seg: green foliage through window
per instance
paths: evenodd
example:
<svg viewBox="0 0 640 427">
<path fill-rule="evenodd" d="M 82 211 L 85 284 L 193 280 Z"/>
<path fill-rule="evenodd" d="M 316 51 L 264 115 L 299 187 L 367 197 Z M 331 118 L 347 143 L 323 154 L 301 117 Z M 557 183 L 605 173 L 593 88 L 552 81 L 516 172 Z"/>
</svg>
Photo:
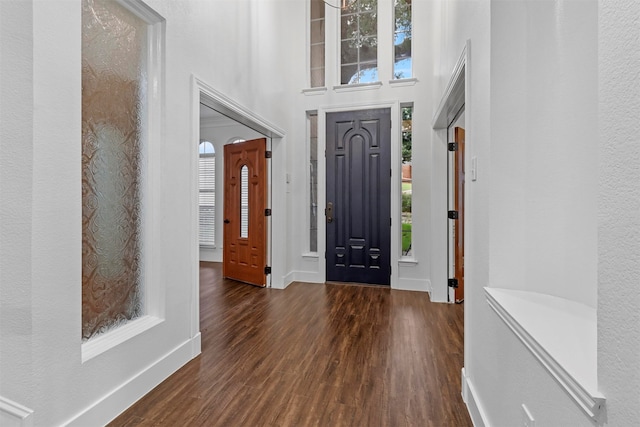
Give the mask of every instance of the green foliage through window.
<svg viewBox="0 0 640 427">
<path fill-rule="evenodd" d="M 402 233 L 401 237 L 402 243 L 402 256 L 412 256 L 412 167 L 411 163 L 412 155 L 412 123 L 413 107 L 409 106 L 401 108 L 402 120 L 402 180 L 401 207 Z"/>
<path fill-rule="evenodd" d="M 377 33 L 378 27 L 377 16 L 378 0 L 347 0 L 346 7 L 341 12 L 341 84 L 352 84 L 378 81 L 377 58 L 377 50 L 378 42 Z"/>
<path fill-rule="evenodd" d="M 394 17 L 394 79 L 412 78 L 412 17 L 411 0 L 395 0 Z"/>
</svg>

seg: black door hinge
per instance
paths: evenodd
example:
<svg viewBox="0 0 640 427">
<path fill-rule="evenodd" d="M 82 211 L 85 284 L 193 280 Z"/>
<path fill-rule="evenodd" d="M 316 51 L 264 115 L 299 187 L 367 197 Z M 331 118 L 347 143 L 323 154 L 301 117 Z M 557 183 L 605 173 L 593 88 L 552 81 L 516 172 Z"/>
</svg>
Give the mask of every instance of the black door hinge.
<svg viewBox="0 0 640 427">
<path fill-rule="evenodd" d="M 454 210 L 450 210 L 449 212 L 448 210 L 448 217 L 449 219 L 453 219 L 455 220 L 459 219 L 459 215 L 458 211 Z"/>
<path fill-rule="evenodd" d="M 265 158 L 269 159 L 272 158 L 272 151 L 268 150 L 270 151 L 265 151 Z"/>
<path fill-rule="evenodd" d="M 266 275 L 270 275 L 271 273 L 271 267 L 269 266 L 265 266 L 264 270 L 264 274 Z"/>
<path fill-rule="evenodd" d="M 458 149 L 458 143 L 456 142 L 451 142 L 449 143 L 448 144 L 448 151 L 457 151 Z"/>
<path fill-rule="evenodd" d="M 265 216 L 271 216 L 272 214 L 272 210 L 270 208 L 266 208 L 265 211 Z"/>
<path fill-rule="evenodd" d="M 449 279 L 448 280 L 448 286 L 452 288 L 458 288 L 458 279 L 456 278 L 451 278 Z"/>
</svg>

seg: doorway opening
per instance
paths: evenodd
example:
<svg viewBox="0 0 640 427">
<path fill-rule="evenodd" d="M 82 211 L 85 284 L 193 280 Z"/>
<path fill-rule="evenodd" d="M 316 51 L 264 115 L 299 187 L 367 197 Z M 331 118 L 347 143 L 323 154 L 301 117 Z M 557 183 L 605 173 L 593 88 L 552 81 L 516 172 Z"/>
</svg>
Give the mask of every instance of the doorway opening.
<svg viewBox="0 0 640 427">
<path fill-rule="evenodd" d="M 464 300 L 464 262 L 465 186 L 465 115 L 463 106 L 447 129 L 448 143 L 447 181 L 448 185 L 447 197 L 448 201 L 448 278 L 449 291 L 448 300 L 461 304 Z"/>
<path fill-rule="evenodd" d="M 191 265 L 192 276 L 191 327 L 193 337 L 200 336 L 200 260 L 224 263 L 224 189 L 227 185 L 224 175 L 225 166 L 224 147 L 228 145 L 243 146 L 237 140 L 251 140 L 260 139 L 264 148 L 262 152 L 271 154 L 273 148 L 280 145 L 285 133 L 274 125 L 266 121 L 197 78 L 192 76 L 192 142 L 192 188 L 192 228 L 190 234 L 192 240 Z M 214 243 L 201 249 L 200 240 L 200 152 L 201 139 L 211 143 L 215 154 L 214 179 L 213 191 L 207 195 L 213 194 L 213 203 L 209 200 L 208 209 L 214 212 L 212 220 Z M 245 231 L 250 234 L 258 231 L 264 235 L 263 243 L 264 257 L 260 271 L 264 279 L 260 285 L 278 287 L 283 287 L 282 280 L 273 281 L 270 272 L 276 272 L 281 279 L 284 261 L 279 254 L 280 248 L 273 249 L 271 236 L 274 223 L 282 221 L 277 212 L 265 220 L 261 230 L 254 230 L 250 223 Z M 280 201 L 284 196 L 284 189 L 272 188 L 272 171 L 280 168 L 280 159 L 276 169 L 271 166 L 272 161 L 266 162 L 264 181 L 259 191 L 263 205 L 259 210 L 264 214 L 271 209 L 274 198 Z M 253 177 L 247 174 L 248 187 Z"/>
</svg>

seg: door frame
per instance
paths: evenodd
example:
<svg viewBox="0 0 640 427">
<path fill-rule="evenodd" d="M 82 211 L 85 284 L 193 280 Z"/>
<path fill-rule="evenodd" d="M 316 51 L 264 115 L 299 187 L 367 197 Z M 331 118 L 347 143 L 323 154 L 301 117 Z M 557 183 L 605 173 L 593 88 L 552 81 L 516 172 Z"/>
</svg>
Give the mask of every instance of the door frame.
<svg viewBox="0 0 640 427">
<path fill-rule="evenodd" d="M 433 139 L 433 168 L 432 182 L 445 183 L 445 185 L 436 185 L 432 187 L 431 226 L 432 233 L 431 252 L 432 301 L 452 302 L 453 290 L 448 287 L 448 231 L 447 204 L 448 180 L 446 167 L 448 153 L 447 149 L 449 125 L 453 123 L 456 116 L 463 106 L 465 107 L 466 136 L 467 148 L 473 145 L 472 105 L 467 98 L 470 70 L 470 40 L 467 40 L 451 75 L 438 107 L 435 111 L 432 119 Z M 472 254 L 468 251 L 468 240 L 465 239 L 465 265 L 470 266 Z M 469 190 L 465 195 L 465 206 L 469 207 Z M 470 165 L 468 157 L 470 152 L 466 150 L 466 164 Z M 470 277 L 468 269 L 465 277 Z"/>
<path fill-rule="evenodd" d="M 190 205 L 191 226 L 188 233 L 191 244 L 189 255 L 191 267 L 190 281 L 192 290 L 190 303 L 191 311 L 191 334 L 194 344 L 197 348 L 193 354 L 199 354 L 200 350 L 199 275 L 198 196 L 198 145 L 192 142 L 200 140 L 200 102 L 267 137 L 267 149 L 275 153 L 267 164 L 268 178 L 268 192 L 267 199 L 270 206 L 286 206 L 286 194 L 284 186 L 272 186 L 272 182 L 286 182 L 286 155 L 277 155 L 283 148 L 284 130 L 253 112 L 239 103 L 218 91 L 197 76 L 191 75 L 191 137 L 188 142 L 190 149 Z M 268 280 L 268 287 L 284 289 L 283 279 L 286 262 L 285 256 L 285 241 L 273 241 L 272 235 L 286 235 L 286 212 L 275 209 L 268 224 L 267 235 L 267 258 L 272 272 Z"/>
<path fill-rule="evenodd" d="M 401 232 L 401 180 L 395 178 L 401 176 L 401 160 L 400 149 L 401 139 L 400 135 L 401 131 L 400 102 L 395 101 L 372 103 L 360 103 L 326 106 L 322 106 L 318 108 L 318 222 L 318 243 L 319 265 L 321 280 L 326 282 L 326 270 L 327 264 L 325 256 L 326 250 L 326 223 L 324 215 L 324 209 L 326 205 L 326 158 L 323 154 L 326 150 L 326 113 L 343 112 L 390 108 L 391 112 L 391 131 L 390 142 L 392 175 L 391 180 L 391 216 L 392 220 L 391 239 L 391 271 L 390 286 L 393 290 L 398 287 L 398 275 L 401 246 L 400 236 Z"/>
</svg>

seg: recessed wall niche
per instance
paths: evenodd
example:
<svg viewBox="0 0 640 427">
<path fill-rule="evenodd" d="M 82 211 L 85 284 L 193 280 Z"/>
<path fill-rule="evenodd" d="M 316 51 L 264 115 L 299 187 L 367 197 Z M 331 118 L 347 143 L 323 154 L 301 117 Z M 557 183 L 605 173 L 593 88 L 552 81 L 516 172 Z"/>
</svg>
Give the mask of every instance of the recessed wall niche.
<svg viewBox="0 0 640 427">
<path fill-rule="evenodd" d="M 147 99 L 147 70 L 148 24 L 118 2 L 99 0 L 84 0 L 82 15 L 82 339 L 86 340 L 126 323 L 144 314 L 143 257 L 143 201 Z"/>
</svg>

